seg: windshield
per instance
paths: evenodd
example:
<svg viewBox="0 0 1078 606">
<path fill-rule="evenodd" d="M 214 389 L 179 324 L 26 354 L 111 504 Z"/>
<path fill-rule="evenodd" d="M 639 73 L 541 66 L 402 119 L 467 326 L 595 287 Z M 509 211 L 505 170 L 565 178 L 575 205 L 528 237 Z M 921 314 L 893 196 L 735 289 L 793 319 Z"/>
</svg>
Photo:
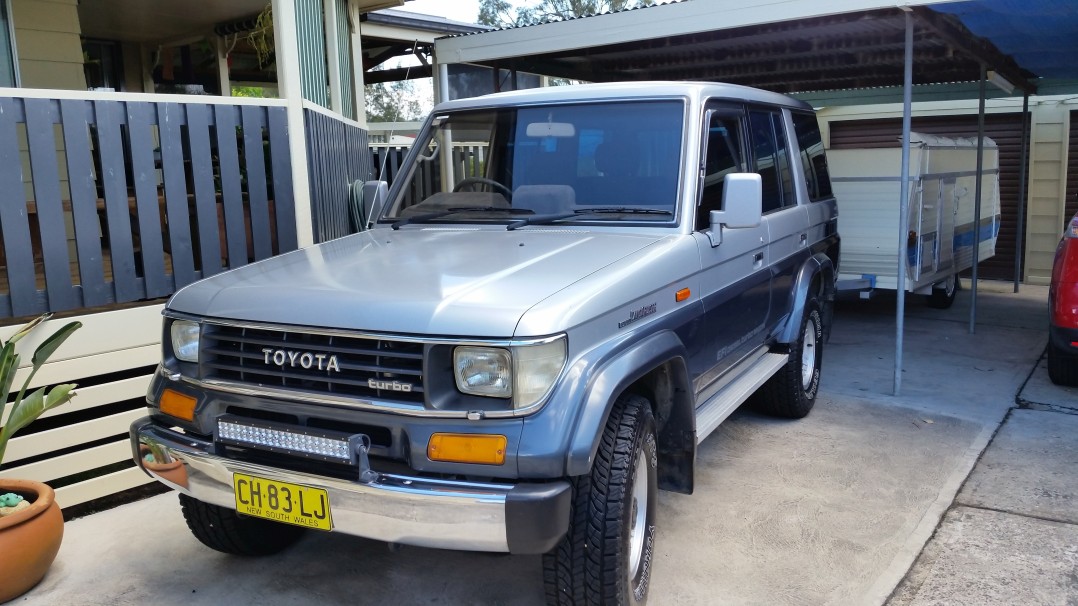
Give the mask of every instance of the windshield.
<svg viewBox="0 0 1078 606">
<path fill-rule="evenodd" d="M 428 137 L 416 143 L 421 149 L 410 173 L 402 173 L 397 197 L 382 219 L 393 222 L 395 227 L 420 222 L 485 222 L 508 223 L 518 227 L 551 222 L 564 223 L 620 222 L 671 223 L 675 218 L 679 182 L 684 106 L 682 101 L 631 101 L 476 110 L 436 115 Z"/>
</svg>

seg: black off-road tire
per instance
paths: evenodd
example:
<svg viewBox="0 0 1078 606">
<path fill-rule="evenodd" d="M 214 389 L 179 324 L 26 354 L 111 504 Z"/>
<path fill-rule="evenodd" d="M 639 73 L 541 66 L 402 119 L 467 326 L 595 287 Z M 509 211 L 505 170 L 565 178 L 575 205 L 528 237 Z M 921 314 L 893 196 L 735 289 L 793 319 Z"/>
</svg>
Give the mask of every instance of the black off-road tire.
<svg viewBox="0 0 1078 606">
<path fill-rule="evenodd" d="M 1078 387 L 1078 356 L 1071 355 L 1066 352 L 1061 350 L 1050 342 L 1048 346 L 1047 355 L 1047 366 L 1050 379 L 1054 384 L 1065 386 Z"/>
<path fill-rule="evenodd" d="M 821 372 L 824 328 L 821 310 L 817 300 L 814 296 L 806 302 L 797 340 L 791 344 L 788 362 L 755 393 L 752 401 L 760 411 L 776 416 L 795 419 L 806 417 L 813 408 L 818 391 Z"/>
<path fill-rule="evenodd" d="M 574 492 L 569 530 L 557 547 L 543 557 L 547 604 L 554 606 L 612 605 L 641 606 L 646 603 L 655 541 L 655 517 L 657 502 L 657 448 L 655 423 L 649 400 L 638 395 L 628 394 L 619 397 L 606 424 L 591 474 L 573 479 Z"/>
<path fill-rule="evenodd" d="M 952 276 L 943 282 L 943 286 L 940 288 L 933 287 L 931 293 L 925 296 L 926 304 L 930 307 L 938 309 L 949 309 L 953 304 L 961 287 L 961 282 L 957 274 L 952 274 Z"/>
<path fill-rule="evenodd" d="M 183 514 L 189 528 L 197 539 L 210 548 L 225 553 L 247 556 L 258 556 L 274 554 L 294 544 L 305 533 L 302 527 L 241 516 L 231 509 L 202 502 L 181 493 L 179 497 Z"/>
</svg>

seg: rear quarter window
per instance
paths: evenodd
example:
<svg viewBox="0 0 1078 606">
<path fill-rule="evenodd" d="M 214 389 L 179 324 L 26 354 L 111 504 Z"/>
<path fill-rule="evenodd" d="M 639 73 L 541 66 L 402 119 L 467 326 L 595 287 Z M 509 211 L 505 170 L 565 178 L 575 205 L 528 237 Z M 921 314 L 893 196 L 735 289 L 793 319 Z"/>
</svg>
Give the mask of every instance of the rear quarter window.
<svg viewBox="0 0 1078 606">
<path fill-rule="evenodd" d="M 828 168 L 820 129 L 815 115 L 810 113 L 792 112 L 794 128 L 800 150 L 800 162 L 807 186 L 810 200 L 814 201 L 829 198 L 833 195 L 830 181 Z"/>
</svg>

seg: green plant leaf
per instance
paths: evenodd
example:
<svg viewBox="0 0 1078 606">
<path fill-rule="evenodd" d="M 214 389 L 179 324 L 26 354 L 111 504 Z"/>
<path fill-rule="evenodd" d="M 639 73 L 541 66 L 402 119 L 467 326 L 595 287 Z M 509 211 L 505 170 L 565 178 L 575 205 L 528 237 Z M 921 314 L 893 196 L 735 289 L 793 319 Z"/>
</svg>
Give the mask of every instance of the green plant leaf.
<svg viewBox="0 0 1078 606">
<path fill-rule="evenodd" d="M 66 339 L 76 330 L 82 326 L 81 322 L 75 322 L 69 323 L 54 333 L 49 337 L 38 347 L 33 356 L 32 360 L 32 364 L 35 371 L 41 367 L 45 362 Z"/>
<path fill-rule="evenodd" d="M 21 327 L 8 341 L 8 343 L 14 344 L 33 330 L 37 326 L 43 322 L 51 318 L 52 314 L 43 314 Z"/>
<path fill-rule="evenodd" d="M 74 394 L 75 384 L 62 384 L 56 386 L 46 394 L 44 387 L 37 389 L 20 402 L 16 403 L 2 432 L 5 437 L 9 438 L 22 428 L 28 425 L 46 411 L 69 401 Z"/>
</svg>

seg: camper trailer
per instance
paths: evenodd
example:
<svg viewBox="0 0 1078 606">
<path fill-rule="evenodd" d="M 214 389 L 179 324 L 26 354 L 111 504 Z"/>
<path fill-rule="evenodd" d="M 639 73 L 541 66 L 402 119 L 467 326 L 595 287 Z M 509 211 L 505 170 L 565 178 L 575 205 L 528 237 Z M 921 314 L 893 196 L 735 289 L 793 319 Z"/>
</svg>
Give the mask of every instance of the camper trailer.
<svg viewBox="0 0 1078 606">
<path fill-rule="evenodd" d="M 974 226 L 977 177 L 977 140 L 970 138 L 952 138 L 911 132 L 910 154 L 909 222 L 906 230 L 899 230 L 901 190 L 901 148 L 828 150 L 828 156 L 834 192 L 840 206 L 839 229 L 842 234 L 842 256 L 839 271 L 840 288 L 861 290 L 863 297 L 869 297 L 874 289 L 897 289 L 898 258 L 901 233 L 907 238 L 908 252 L 904 265 L 907 292 L 926 295 L 929 306 L 949 308 L 960 285 L 958 274 L 972 267 L 974 244 L 978 245 L 978 259 L 982 261 L 994 255 L 1000 220 L 1000 206 L 998 182 L 998 148 L 990 138 L 984 138 L 980 223 Z"/>
</svg>

